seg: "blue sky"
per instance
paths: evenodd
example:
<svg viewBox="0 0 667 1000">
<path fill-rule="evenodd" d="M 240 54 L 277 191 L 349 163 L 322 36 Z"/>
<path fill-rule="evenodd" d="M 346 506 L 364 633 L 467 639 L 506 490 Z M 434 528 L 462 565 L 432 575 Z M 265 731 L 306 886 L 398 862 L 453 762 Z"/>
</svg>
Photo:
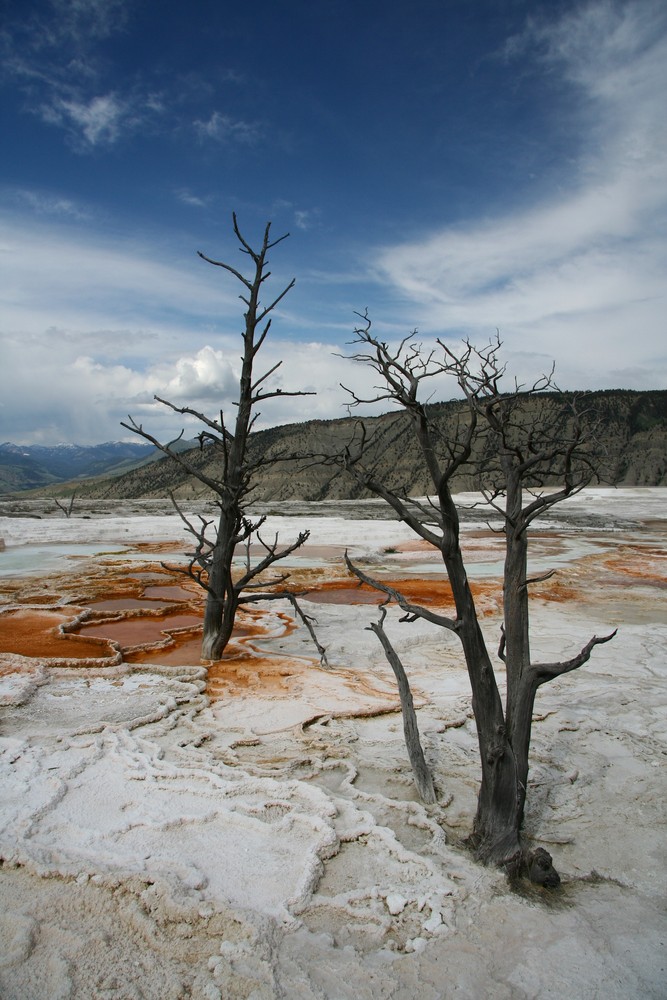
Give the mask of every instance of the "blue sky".
<svg viewBox="0 0 667 1000">
<path fill-rule="evenodd" d="M 520 0 L 258 0 L 250 5 L 211 0 L 1 0 L 0 328 L 3 372 L 0 439 L 24 443 L 95 443 L 127 436 L 118 423 L 129 412 L 160 437 L 179 432 L 182 423 L 152 401 L 154 393 L 214 415 L 234 397 L 240 349 L 241 306 L 234 280 L 197 258 L 196 251 L 238 264 L 241 260 L 231 228 L 233 210 L 251 244 L 271 219 L 274 235 L 291 234 L 271 256 L 276 292 L 294 276 L 297 287 L 284 299 L 263 352 L 266 369 L 282 358 L 277 385 L 317 391 L 317 396 L 267 402 L 262 425 L 346 415 L 340 381 L 368 395 L 373 377 L 342 358 L 358 312 L 368 307 L 378 333 L 391 342 L 418 328 L 420 340 L 469 338 L 482 345 L 499 329 L 511 373 L 526 381 L 555 365 L 562 388 L 666 387 L 665 311 L 667 263 L 667 7 L 662 0 L 601 0 L 539 3 Z M 441 399 L 455 394 L 452 385 L 437 387 Z"/>
</svg>

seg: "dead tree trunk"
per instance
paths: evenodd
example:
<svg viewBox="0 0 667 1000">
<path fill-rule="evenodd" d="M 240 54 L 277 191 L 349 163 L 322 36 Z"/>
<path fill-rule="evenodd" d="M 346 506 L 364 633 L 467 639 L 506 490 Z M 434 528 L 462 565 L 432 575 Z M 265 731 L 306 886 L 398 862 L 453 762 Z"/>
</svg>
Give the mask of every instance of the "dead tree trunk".
<svg viewBox="0 0 667 1000">
<path fill-rule="evenodd" d="M 520 857 L 517 778 L 516 761 L 506 728 L 502 703 L 491 660 L 481 629 L 460 546 L 458 512 L 447 483 L 442 483 L 439 490 L 441 521 L 443 527 L 441 549 L 456 608 L 457 634 L 461 643 L 471 686 L 473 711 L 476 723 L 481 765 L 481 779 L 472 837 L 478 855 L 483 861 L 515 868 Z"/>
<path fill-rule="evenodd" d="M 460 641 L 470 681 L 481 763 L 481 781 L 471 839 L 477 858 L 515 872 L 523 860 L 520 833 L 526 798 L 533 705 L 540 684 L 586 663 L 594 646 L 609 641 L 615 633 L 601 638 L 594 636 L 573 659 L 550 664 L 536 664 L 531 661 L 529 627 L 529 586 L 536 581 L 528 579 L 528 529 L 534 519 L 590 482 L 591 468 L 582 445 L 581 423 L 573 413 L 567 426 L 554 427 L 550 414 L 543 419 L 522 412 L 522 401 L 555 386 L 547 375 L 526 392 L 502 393 L 499 384 L 504 371 L 498 360 L 499 341 L 479 351 L 466 344 L 459 356 L 439 340 L 442 356 L 422 353 L 421 347 L 405 339 L 395 352 L 370 334 L 370 321 L 366 314 L 354 340 L 362 349 L 351 358 L 371 366 L 380 376 L 384 387 L 371 400 L 352 395 L 352 405 L 386 400 L 399 404 L 411 419 L 417 443 L 433 483 L 434 497 L 426 506 L 387 486 L 364 461 L 372 453 L 365 431 L 336 460 L 367 489 L 385 500 L 414 532 L 441 552 L 454 600 L 455 618 L 449 618 L 409 603 L 404 596 L 349 564 L 359 579 L 388 594 L 405 612 L 404 622 L 420 617 L 455 633 Z M 452 493 L 452 479 L 462 468 L 484 475 L 486 501 L 503 516 L 505 543 L 503 590 L 504 616 L 499 654 L 506 671 L 507 695 L 503 705 L 492 662 L 480 625 L 461 549 L 459 516 Z M 456 423 L 446 434 L 417 395 L 422 382 L 437 375 L 453 375 L 467 401 L 467 420 Z M 560 480 L 560 488 L 545 487 L 552 479 Z M 399 658 L 392 646 L 390 660 Z M 557 873 L 548 876 L 555 885 Z"/>
<path fill-rule="evenodd" d="M 432 776 L 424 756 L 410 685 L 402 663 L 382 626 L 383 619 L 378 623 L 371 623 L 369 628 L 377 635 L 396 678 L 400 698 L 406 746 L 418 790 L 423 801 L 430 805 L 436 802 L 436 795 Z"/>
<path fill-rule="evenodd" d="M 199 252 L 202 259 L 232 275 L 244 288 L 241 298 L 245 305 L 242 360 L 235 419 L 231 427 L 227 426 L 221 411 L 218 419 L 213 419 L 190 407 L 179 407 L 157 396 L 156 400 L 177 413 L 194 417 L 205 426 L 199 435 L 200 449 L 217 457 L 217 468 L 209 473 L 186 452 L 179 452 L 170 444 L 164 445 L 131 418 L 123 426 L 145 438 L 214 494 L 218 510 L 217 525 L 200 517 L 198 524 L 185 515 L 172 496 L 176 509 L 197 543 L 187 572 L 206 592 L 202 647 L 202 659 L 219 660 L 231 637 L 240 605 L 263 600 L 287 599 L 293 602 L 297 595 L 286 586 L 288 575 L 267 576 L 272 566 L 287 556 L 306 541 L 309 532 L 302 532 L 293 544 L 281 548 L 276 540 L 266 543 L 259 532 L 266 518 L 251 519 L 247 512 L 254 483 L 268 465 L 304 456 L 283 455 L 268 457 L 249 455 L 250 439 L 259 404 L 277 396 L 304 396 L 312 393 L 268 387 L 268 381 L 280 367 L 281 362 L 259 375 L 255 372 L 255 360 L 271 327 L 271 314 L 295 284 L 294 279 L 267 305 L 260 298 L 270 274 L 267 268 L 269 251 L 287 237 L 270 240 L 270 224 L 266 225 L 261 245 L 257 251 L 243 238 L 234 214 L 233 226 L 241 251 L 251 261 L 251 273 L 247 276 L 228 263 L 212 259 Z M 244 546 L 247 552 L 245 570 L 234 571 L 234 554 Z M 250 558 L 250 539 L 264 552 L 254 565 Z M 313 632 L 310 622 L 299 609 L 299 614 Z M 325 650 L 317 646 L 323 659 Z"/>
</svg>

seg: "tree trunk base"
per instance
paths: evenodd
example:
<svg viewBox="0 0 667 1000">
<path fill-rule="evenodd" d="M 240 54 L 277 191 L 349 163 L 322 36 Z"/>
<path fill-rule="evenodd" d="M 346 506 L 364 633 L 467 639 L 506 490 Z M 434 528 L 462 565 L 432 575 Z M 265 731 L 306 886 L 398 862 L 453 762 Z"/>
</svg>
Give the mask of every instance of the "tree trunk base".
<svg viewBox="0 0 667 1000">
<path fill-rule="evenodd" d="M 515 829 L 491 835 L 482 836 L 473 832 L 469 840 L 475 859 L 486 865 L 491 865 L 503 869 L 509 877 L 518 875 L 523 867 L 523 852 Z"/>
<path fill-rule="evenodd" d="M 501 868 L 511 880 L 524 876 L 531 882 L 549 889 L 557 888 L 561 881 L 560 876 L 553 864 L 552 856 L 543 848 L 539 847 L 531 851 L 523 850 L 518 839 L 512 831 L 494 838 L 482 838 L 477 834 L 472 834 L 467 842 L 476 860 L 486 865 Z"/>
<path fill-rule="evenodd" d="M 202 640 L 201 659 L 207 661 L 214 661 L 220 659 L 224 650 L 226 644 L 222 642 L 221 637 L 219 633 L 215 633 L 210 635 L 204 635 Z"/>
</svg>

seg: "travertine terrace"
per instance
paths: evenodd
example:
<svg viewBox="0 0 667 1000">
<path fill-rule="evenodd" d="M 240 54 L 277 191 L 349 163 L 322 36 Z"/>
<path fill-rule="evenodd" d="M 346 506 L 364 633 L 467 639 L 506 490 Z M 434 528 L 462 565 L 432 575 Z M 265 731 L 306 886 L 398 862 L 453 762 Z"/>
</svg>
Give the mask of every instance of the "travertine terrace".
<svg viewBox="0 0 667 1000">
<path fill-rule="evenodd" d="M 529 839 L 553 853 L 564 880 L 558 892 L 508 885 L 501 873 L 476 866 L 463 846 L 474 810 L 478 765 L 468 685 L 457 646 L 424 623 L 390 625 L 413 682 L 426 754 L 434 772 L 439 802 L 428 809 L 418 801 L 406 756 L 394 680 L 367 625 L 377 613 L 375 595 L 356 586 L 342 567 L 345 546 L 358 561 L 436 607 L 448 606 L 441 567 L 374 503 L 296 505 L 268 524 L 286 538 L 307 526 L 312 536 L 290 567 L 330 658 L 327 670 L 287 608 L 267 605 L 242 618 L 226 659 L 210 665 L 198 662 L 201 594 L 177 571 L 188 545 L 179 520 L 151 506 L 82 508 L 72 516 L 16 517 L 6 508 L 0 526 L 7 547 L 0 555 L 0 762 L 3 799 L 0 808 L 0 992 L 4 998 L 101 997 L 377 1000 L 388 998 L 661 997 L 665 979 L 665 790 L 667 638 L 667 511 L 662 490 L 588 491 L 567 504 L 535 534 L 531 551 L 534 570 L 559 570 L 534 594 L 535 648 L 544 655 L 561 653 L 564 635 L 574 651 L 593 633 L 618 626 L 620 633 L 581 670 L 556 681 L 538 697 L 526 827 Z M 470 576 L 489 636 L 498 632 L 501 549 L 478 510 L 463 521 Z M 48 559 L 47 577 L 33 574 Z"/>
</svg>

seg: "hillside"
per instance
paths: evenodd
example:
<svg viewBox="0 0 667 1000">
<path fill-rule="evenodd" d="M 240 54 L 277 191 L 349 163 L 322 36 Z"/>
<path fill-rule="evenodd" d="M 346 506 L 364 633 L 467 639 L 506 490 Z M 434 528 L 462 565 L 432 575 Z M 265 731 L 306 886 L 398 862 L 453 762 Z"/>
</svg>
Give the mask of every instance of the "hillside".
<svg viewBox="0 0 667 1000">
<path fill-rule="evenodd" d="M 156 451 L 151 445 L 139 443 L 112 442 L 91 446 L 82 446 L 74 444 L 61 444 L 53 446 L 34 445 L 26 446 L 6 442 L 0 445 L 0 493 L 11 493 L 48 486 L 53 484 L 90 476 L 117 474 L 131 469 L 139 462 L 147 460 Z"/>
<path fill-rule="evenodd" d="M 603 483 L 648 486 L 667 486 L 667 390 L 640 392 L 628 390 L 606 390 L 588 394 L 585 402 L 600 425 L 594 441 L 594 456 Z M 339 454 L 360 428 L 356 417 L 333 420 L 317 420 L 272 428 L 252 435 L 252 454 L 283 458 L 263 473 L 256 483 L 254 497 L 261 501 L 353 499 L 361 495 L 354 483 L 331 464 L 323 463 L 316 456 Z M 369 460 L 392 487 L 403 487 L 414 496 L 429 492 L 429 478 L 417 448 L 406 415 L 398 412 L 363 420 L 370 443 Z M 174 462 L 166 458 L 116 477 L 76 485 L 80 495 L 95 498 L 159 498 L 172 494 L 184 498 L 207 497 L 208 491 Z M 433 404 L 431 409 L 443 437 L 450 441 L 465 412 L 461 401 Z M 536 419 L 548 422 L 560 420 L 554 395 L 533 396 L 528 405 L 534 409 Z M 211 474 L 218 463 L 211 447 L 187 452 L 193 467 Z M 457 479 L 456 489 L 478 488 L 479 480 L 466 473 Z M 315 456 L 298 460 L 287 456 Z"/>
</svg>

